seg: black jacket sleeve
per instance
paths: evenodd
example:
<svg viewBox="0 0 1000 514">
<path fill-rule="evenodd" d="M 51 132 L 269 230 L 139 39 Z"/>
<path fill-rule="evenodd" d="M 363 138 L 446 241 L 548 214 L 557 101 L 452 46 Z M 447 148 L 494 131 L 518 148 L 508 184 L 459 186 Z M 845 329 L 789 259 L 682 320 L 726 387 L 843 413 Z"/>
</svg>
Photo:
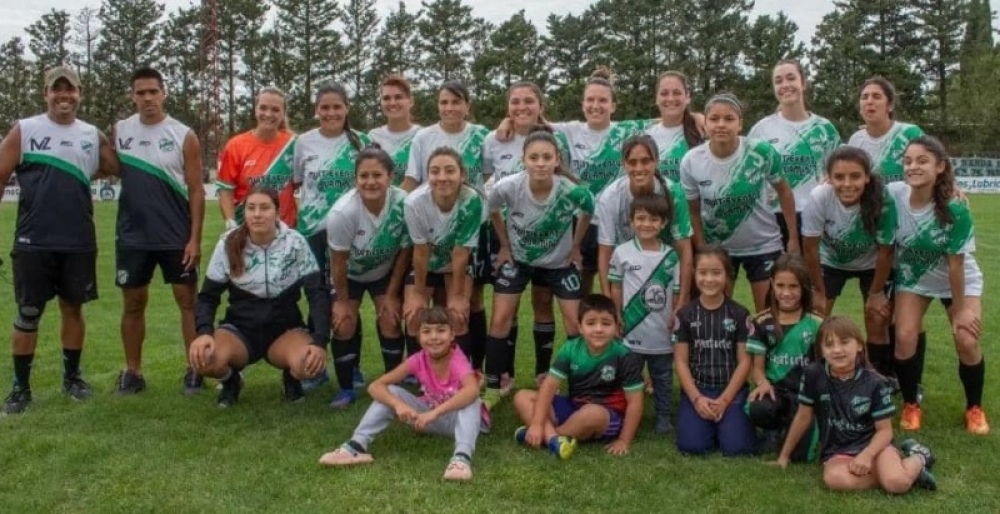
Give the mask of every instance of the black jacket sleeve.
<svg viewBox="0 0 1000 514">
<path fill-rule="evenodd" d="M 312 322 L 312 336 L 314 345 L 325 348 L 330 338 L 331 316 L 331 289 L 322 273 L 316 272 L 303 277 L 302 285 L 309 305 L 310 318 Z"/>
<path fill-rule="evenodd" d="M 226 288 L 226 284 L 214 281 L 206 277 L 203 282 L 201 290 L 197 297 L 195 308 L 195 319 L 196 331 L 198 335 L 213 335 L 215 328 L 215 320 L 217 309 L 221 302 L 221 296 Z"/>
</svg>

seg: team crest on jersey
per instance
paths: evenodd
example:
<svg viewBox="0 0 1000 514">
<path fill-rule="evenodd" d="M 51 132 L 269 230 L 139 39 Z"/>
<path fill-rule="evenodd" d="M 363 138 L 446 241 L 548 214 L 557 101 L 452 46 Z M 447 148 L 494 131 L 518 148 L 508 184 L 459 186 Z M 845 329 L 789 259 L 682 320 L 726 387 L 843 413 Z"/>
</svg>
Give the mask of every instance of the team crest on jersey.
<svg viewBox="0 0 1000 514">
<path fill-rule="evenodd" d="M 176 142 L 172 139 L 164 138 L 159 141 L 158 145 L 161 152 L 173 152 L 176 148 Z"/>
<path fill-rule="evenodd" d="M 615 368 L 610 365 L 604 365 L 601 370 L 601 380 L 607 382 L 613 381 L 616 376 Z"/>
<path fill-rule="evenodd" d="M 866 397 L 856 396 L 852 398 L 851 404 L 852 408 L 857 415 L 863 415 L 869 412 L 871 407 L 871 399 Z"/>
<path fill-rule="evenodd" d="M 81 141 L 80 146 L 81 150 L 88 154 L 92 153 L 92 152 L 94 145 L 92 142 L 88 141 Z"/>
<path fill-rule="evenodd" d="M 665 287 L 658 283 L 651 283 L 646 286 L 642 293 L 644 303 L 648 310 L 654 312 L 659 312 L 664 310 L 667 305 L 667 293 Z"/>
<path fill-rule="evenodd" d="M 725 318 L 723 321 L 723 327 L 726 332 L 735 332 L 736 326 L 735 320 L 731 318 Z"/>
</svg>

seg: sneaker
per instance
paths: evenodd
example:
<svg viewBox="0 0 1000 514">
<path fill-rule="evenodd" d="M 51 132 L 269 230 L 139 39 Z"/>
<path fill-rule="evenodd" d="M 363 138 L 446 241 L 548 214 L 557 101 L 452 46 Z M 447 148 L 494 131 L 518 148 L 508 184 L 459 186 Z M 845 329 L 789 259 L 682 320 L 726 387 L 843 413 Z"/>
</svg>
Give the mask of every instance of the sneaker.
<svg viewBox="0 0 1000 514">
<path fill-rule="evenodd" d="M 87 400 L 92 394 L 92 390 L 88 383 L 81 378 L 79 374 L 76 374 L 70 377 L 64 377 L 63 382 L 63 392 L 67 393 L 72 399 L 79 401 Z"/>
<path fill-rule="evenodd" d="M 313 378 L 300 381 L 303 392 L 305 392 L 316 390 L 330 382 L 329 374 L 326 368 L 324 368 L 319 375 Z"/>
<path fill-rule="evenodd" d="M 912 431 L 918 431 L 921 427 L 922 413 L 921 407 L 917 404 L 906 403 L 904 405 L 899 427 L 903 430 Z"/>
<path fill-rule="evenodd" d="M 496 405 L 499 404 L 503 397 L 500 389 L 486 388 L 483 392 L 481 397 L 483 402 L 488 410 L 492 412 Z"/>
<path fill-rule="evenodd" d="M 985 413 L 980 406 L 974 406 L 966 411 L 965 418 L 967 431 L 972 434 L 979 435 L 985 435 L 989 433 L 990 428 L 987 421 Z"/>
<path fill-rule="evenodd" d="M 238 402 L 239 396 L 243 386 L 243 376 L 239 373 L 233 373 L 229 379 L 221 382 L 222 388 L 217 400 L 217 406 L 222 409 L 228 408 L 234 405 Z"/>
<path fill-rule="evenodd" d="M 202 376 L 198 374 L 191 368 L 187 368 L 183 380 L 183 394 L 186 396 L 192 396 L 200 393 L 204 385 L 204 380 Z"/>
<path fill-rule="evenodd" d="M 332 408 L 340 410 L 346 409 L 356 402 L 356 393 L 352 390 L 341 390 L 333 398 L 329 405 Z"/>
<path fill-rule="evenodd" d="M 549 452 L 563 460 L 568 460 L 574 452 L 577 446 L 577 441 L 575 438 L 566 436 L 553 436 L 548 443 Z"/>
<path fill-rule="evenodd" d="M 654 431 L 656 434 L 665 435 L 671 433 L 673 430 L 669 417 L 659 417 L 658 415 L 656 423 L 654 427 Z"/>
<path fill-rule="evenodd" d="M 355 367 L 353 374 L 352 380 L 352 384 L 355 389 L 361 389 L 365 388 L 366 384 L 366 380 L 362 372 L 359 367 Z"/>
<path fill-rule="evenodd" d="M 503 373 L 501 376 L 500 385 L 499 392 L 500 390 L 501 397 L 505 397 L 509 396 L 512 391 L 514 387 L 514 379 L 507 373 Z"/>
<path fill-rule="evenodd" d="M 345 466 L 370 463 L 374 461 L 373 457 L 369 453 L 357 450 L 349 443 L 345 443 L 333 451 L 326 453 L 320 457 L 319 463 L 324 466 Z"/>
<path fill-rule="evenodd" d="M 517 428 L 514 433 L 514 437 L 515 441 L 519 444 L 525 444 L 527 430 L 527 426 L 522 425 Z"/>
<path fill-rule="evenodd" d="M 115 391 L 115 395 L 122 396 L 134 395 L 146 389 L 146 383 L 143 377 L 130 370 L 125 370 L 120 372 L 118 376 Z"/>
<path fill-rule="evenodd" d="M 905 457 L 909 457 L 915 455 L 920 455 L 924 461 L 924 466 L 928 471 L 932 469 L 936 461 L 935 457 L 931 450 L 926 446 L 921 444 L 914 439 L 910 438 L 901 442 L 899 447 Z"/>
<path fill-rule="evenodd" d="M 472 479 L 472 474 L 471 463 L 464 456 L 458 455 L 454 455 L 451 459 L 443 476 L 444 480 L 464 482 Z"/>
<path fill-rule="evenodd" d="M 282 376 L 283 388 L 283 400 L 287 403 L 300 403 L 303 401 L 305 394 L 302 382 L 294 378 L 288 370 L 283 370 Z"/>
<path fill-rule="evenodd" d="M 4 414 L 11 415 L 20 414 L 24 412 L 24 411 L 32 401 L 31 388 L 22 388 L 15 385 L 11 392 L 6 399 L 3 410 Z"/>
</svg>

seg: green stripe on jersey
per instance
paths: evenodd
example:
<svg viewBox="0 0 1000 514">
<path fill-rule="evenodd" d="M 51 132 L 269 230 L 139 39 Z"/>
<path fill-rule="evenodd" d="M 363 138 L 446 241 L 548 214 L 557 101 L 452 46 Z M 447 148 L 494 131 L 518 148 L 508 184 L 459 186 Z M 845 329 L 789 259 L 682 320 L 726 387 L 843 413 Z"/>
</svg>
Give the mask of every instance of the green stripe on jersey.
<svg viewBox="0 0 1000 514">
<path fill-rule="evenodd" d="M 905 150 L 910 141 L 924 134 L 923 130 L 918 126 L 906 124 L 889 135 L 879 154 L 873 159 L 874 173 L 881 176 L 885 184 L 904 180 L 903 173 L 902 157 Z M 894 127 L 901 127 L 898 123 Z"/>
<path fill-rule="evenodd" d="M 43 154 L 29 153 L 22 154 L 22 163 L 37 164 L 51 167 L 60 171 L 64 172 L 81 182 L 89 189 L 91 181 L 88 175 L 73 164 L 69 162 L 53 156 Z"/>
<path fill-rule="evenodd" d="M 825 158 L 840 142 L 839 135 L 833 125 L 825 119 L 817 117 L 811 117 L 809 122 L 795 131 L 795 135 L 785 146 L 777 149 L 782 156 L 782 167 L 786 180 L 793 189 L 802 183 L 818 179 L 821 175 L 825 162 Z"/>
<path fill-rule="evenodd" d="M 119 152 L 118 157 L 123 164 L 150 175 L 162 181 L 182 197 L 188 199 L 188 194 L 187 189 L 176 181 L 169 173 L 153 165 L 133 156 Z"/>
<path fill-rule="evenodd" d="M 462 246 L 465 241 L 473 240 L 473 233 L 477 236 L 483 221 L 483 204 L 482 197 L 478 194 L 473 193 L 466 196 L 463 192 L 458 204 L 454 208 L 457 212 L 449 219 L 443 235 L 434 234 L 440 238 L 433 242 L 431 255 L 429 261 L 428 271 L 434 271 L 447 268 L 452 258 L 452 251 L 455 246 Z M 451 270 L 456 273 L 464 270 Z"/>
<path fill-rule="evenodd" d="M 352 253 L 352 257 L 349 263 L 349 274 L 353 276 L 361 276 L 383 265 L 387 256 L 392 256 L 393 260 L 401 247 L 409 246 L 408 238 L 405 228 L 404 209 L 405 195 L 396 196 L 391 188 L 386 201 L 391 202 L 387 207 L 388 211 L 378 227 L 378 232 L 369 240 L 364 248 Z M 403 228 L 401 236 L 399 227 Z"/>
<path fill-rule="evenodd" d="M 556 180 L 555 197 L 540 216 L 521 233 L 517 234 L 514 242 L 520 251 L 515 259 L 528 264 L 533 264 L 557 248 L 560 242 L 568 233 L 572 233 L 574 217 L 578 212 L 593 216 L 594 210 L 594 198 L 584 186 L 573 184 L 567 180 Z"/>
<path fill-rule="evenodd" d="M 622 315 L 624 327 L 624 333 L 627 335 L 637 327 L 653 312 L 647 305 L 646 292 L 651 285 L 657 285 L 667 294 L 672 294 L 670 285 L 674 277 L 674 269 L 678 264 L 678 253 L 670 250 L 664 256 L 647 279 L 622 309 Z"/>
<path fill-rule="evenodd" d="M 780 159 L 779 155 L 768 143 L 759 141 L 755 142 L 744 139 L 741 145 L 741 152 L 728 167 L 727 175 L 729 179 L 725 185 L 720 188 L 712 207 L 714 223 L 704 225 L 706 241 L 724 243 L 732 237 L 743 223 L 752 216 L 765 190 L 765 186 L 774 166 L 773 159 Z"/>
</svg>

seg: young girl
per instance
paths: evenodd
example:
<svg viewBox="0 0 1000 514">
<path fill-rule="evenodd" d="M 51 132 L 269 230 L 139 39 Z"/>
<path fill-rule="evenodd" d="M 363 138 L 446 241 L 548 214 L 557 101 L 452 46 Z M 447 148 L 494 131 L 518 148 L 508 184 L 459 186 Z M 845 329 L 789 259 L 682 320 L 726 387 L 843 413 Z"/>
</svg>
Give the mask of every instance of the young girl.
<svg viewBox="0 0 1000 514">
<path fill-rule="evenodd" d="M 818 361 L 811 364 L 805 370 L 798 397 L 799 406 L 776 464 L 784 469 L 790 461 L 793 450 L 806 432 L 812 429 L 814 414 L 820 426 L 824 484 L 832 491 L 861 490 L 880 487 L 890 494 L 903 494 L 915 486 L 931 490 L 936 489 L 936 481 L 930 471 L 936 459 L 928 448 L 911 439 L 904 441 L 898 449 L 892 446 L 893 434 L 890 421 L 896 407 L 890 402 L 891 390 L 882 377 L 868 367 L 862 344 L 863 338 L 857 326 L 846 317 L 833 316 L 822 323 L 816 339 Z"/>
<path fill-rule="evenodd" d="M 674 309 L 672 300 L 679 286 L 680 262 L 679 255 L 659 238 L 671 218 L 671 202 L 664 196 L 647 194 L 637 197 L 631 202 L 630 217 L 634 238 L 616 247 L 611 258 L 609 276 L 611 297 L 615 303 L 623 323 L 623 342 L 645 361 L 652 382 L 656 417 L 655 432 L 661 434 L 671 432 L 670 411 L 673 361 L 670 328 L 668 320 Z"/>
<path fill-rule="evenodd" d="M 781 156 L 768 142 L 739 137 L 742 126 L 742 106 L 737 98 L 727 93 L 711 97 L 705 107 L 709 142 L 688 152 L 681 163 L 681 180 L 689 205 L 696 248 L 706 243 L 719 245 L 733 256 L 733 266 L 736 273 L 744 267 L 750 282 L 756 310 L 763 310 L 768 289 L 768 270 L 782 250 L 781 234 L 766 197 L 769 185 L 776 192 L 790 233 L 798 233 L 795 214 L 794 196 L 781 170 Z M 787 246 L 790 253 L 799 253 L 798 241 L 792 238 Z"/>
<path fill-rule="evenodd" d="M 896 203 L 885 189 L 880 177 L 872 173 L 869 156 L 862 150 L 845 145 L 831 153 L 826 164 L 827 181 L 814 189 L 803 213 L 804 254 L 815 293 L 813 305 L 820 314 L 829 315 L 847 280 L 857 277 L 862 297 L 865 301 L 864 316 L 867 338 L 867 353 L 876 370 L 885 377 L 893 376 L 893 359 L 888 336 L 888 328 L 891 317 L 891 305 L 887 298 L 887 286 L 890 280 L 896 222 Z"/>
<path fill-rule="evenodd" d="M 755 124 L 748 134 L 748 138 L 769 141 L 782 156 L 783 173 L 794 196 L 798 228 L 802 226 L 801 214 L 808 203 L 810 191 L 821 182 L 824 164 L 828 155 L 841 144 L 841 138 L 836 128 L 829 120 L 808 111 L 806 104 L 808 85 L 801 64 L 796 60 L 786 59 L 778 62 L 772 72 L 773 93 L 778 103 L 777 112 L 764 118 Z M 771 207 L 782 233 L 783 245 L 787 246 L 789 233 L 780 204 L 773 198 Z M 795 234 L 801 248 L 801 234 Z"/>
<path fill-rule="evenodd" d="M 333 330 L 332 350 L 340 391 L 331 404 L 334 408 L 344 408 L 355 401 L 352 378 L 356 363 L 352 357 L 360 353 L 361 340 L 354 336 L 360 323 L 360 305 L 366 290 L 371 297 L 375 307 L 379 340 L 386 373 L 396 368 L 403 359 L 404 344 L 401 331 L 401 305 L 403 280 L 410 261 L 410 245 L 403 214 L 406 194 L 403 190 L 392 186 L 393 162 L 390 156 L 378 147 L 368 147 L 358 155 L 355 168 L 356 187 L 345 194 L 333 205 L 325 221 L 325 230 L 331 255 L 332 281 L 338 295 L 333 304 L 332 326 Z"/>
<path fill-rule="evenodd" d="M 404 180 L 409 160 L 410 151 L 413 139 L 417 131 L 423 127 L 412 121 L 412 112 L 413 102 L 410 83 L 402 76 L 393 74 L 387 77 L 382 81 L 380 94 L 380 105 L 382 113 L 386 120 L 386 124 L 375 128 L 369 131 L 368 137 L 390 155 L 394 164 L 392 172 L 393 186 L 400 186 Z"/>
<path fill-rule="evenodd" d="M 965 428 L 972 434 L 986 434 L 990 430 L 982 405 L 985 364 L 979 341 L 982 326 L 980 297 L 983 289 L 983 276 L 972 254 L 975 250 L 974 225 L 969 205 L 953 196 L 954 173 L 951 162 L 942 144 L 932 137 L 922 136 L 910 142 L 904 154 L 905 183 L 893 183 L 887 186 L 896 203 L 897 220 L 895 270 L 896 369 L 904 402 L 904 408 L 900 426 L 905 430 L 918 430 L 921 425 L 921 410 L 916 398 L 921 360 L 917 355 L 918 338 L 928 306 L 934 298 L 940 299 L 946 307 L 959 360 L 959 374 L 966 396 Z"/>
<path fill-rule="evenodd" d="M 904 180 L 902 158 L 903 152 L 909 142 L 924 133 L 920 127 L 911 124 L 895 121 L 895 109 L 896 93 L 893 85 L 883 77 L 877 76 L 865 81 L 861 86 L 859 105 L 860 114 L 864 122 L 864 126 L 853 134 L 848 141 L 849 146 L 860 148 L 869 155 L 873 164 L 873 173 L 880 176 L 885 184 Z"/>
<path fill-rule="evenodd" d="M 812 360 L 814 340 L 823 318 L 813 313 L 813 291 L 808 269 L 802 257 L 786 253 L 777 259 L 771 271 L 771 288 L 767 298 L 768 308 L 754 317 L 755 328 L 747 343 L 747 352 L 752 358 L 752 376 L 755 387 L 749 394 L 747 411 L 754 425 L 764 430 L 764 443 L 768 451 L 778 450 L 798 406 L 796 400 L 803 370 Z M 794 461 L 814 460 L 815 432 L 812 437 L 804 438 L 791 455 Z"/>
<path fill-rule="evenodd" d="M 330 323 L 330 291 L 326 277 L 321 272 L 304 237 L 278 220 L 279 202 L 277 192 L 257 185 L 245 198 L 245 221 L 237 228 L 223 234 L 213 252 L 196 306 L 196 326 L 199 336 L 192 342 L 189 352 L 190 363 L 198 374 L 220 379 L 222 387 L 217 403 L 221 409 L 237 403 L 243 384 L 240 370 L 264 358 L 273 366 L 283 370 L 284 401 L 296 402 L 304 398 L 300 380 L 315 377 L 324 368 Z M 307 333 L 299 305 L 300 291 L 304 291 L 308 300 L 312 328 Z M 220 324 L 215 326 L 216 311 L 224 291 L 229 291 L 229 305 Z"/>
<path fill-rule="evenodd" d="M 755 451 L 756 435 L 744 408 L 747 397 L 746 381 L 751 367 L 745 343 L 754 333 L 753 321 L 749 312 L 727 295 L 728 283 L 733 275 L 732 266 L 724 250 L 715 245 L 706 245 L 695 252 L 695 284 L 699 292 L 699 297 L 680 309 L 674 318 L 673 335 L 675 369 L 683 391 L 678 412 L 677 429 L 677 445 L 680 452 L 690 454 L 706 454 L 717 447 L 727 456 L 750 454 Z"/>
<path fill-rule="evenodd" d="M 667 71 L 658 77 L 656 102 L 660 115 L 658 123 L 649 124 L 644 133 L 652 137 L 660 151 L 658 158 L 658 170 L 662 176 L 675 183 L 680 183 L 680 164 L 683 157 L 690 149 L 702 143 L 704 138 L 704 115 L 692 113 L 690 108 L 691 90 L 687 76 L 679 71 Z"/>
<path fill-rule="evenodd" d="M 413 326 L 420 311 L 428 306 L 431 298 L 439 305 L 446 305 L 449 313 L 453 318 L 457 341 L 466 356 L 472 359 L 474 368 L 478 369 L 485 355 L 485 339 L 472 339 L 468 331 L 472 280 L 469 274 L 471 258 L 479 243 L 479 232 L 487 213 L 483 200 L 475 189 L 466 184 L 467 173 L 460 154 L 450 147 L 440 147 L 432 152 L 428 162 L 428 182 L 407 195 L 404 206 L 405 223 L 413 245 L 412 270 L 405 279 L 404 302 L 404 319 L 408 326 Z"/>
<path fill-rule="evenodd" d="M 662 242 L 672 244 L 677 253 L 682 273 L 680 277 L 680 296 L 676 308 L 686 303 L 690 289 L 692 252 L 691 243 L 692 231 L 687 203 L 681 186 L 657 173 L 657 158 L 659 154 L 655 141 L 648 135 L 631 136 L 623 145 L 622 152 L 626 176 L 617 179 L 608 186 L 597 200 L 597 206 L 594 223 L 598 228 L 598 241 L 599 245 L 598 262 L 599 278 L 602 292 L 609 294 L 609 264 L 615 247 L 633 238 L 631 207 L 634 198 L 654 194 L 668 199 L 670 217 L 663 220 L 668 228 L 660 236 Z"/>
<path fill-rule="evenodd" d="M 565 176 L 558 144 L 553 134 L 544 127 L 540 127 L 526 138 L 523 150 L 525 172 L 502 179 L 493 186 L 489 200 L 490 214 L 500 245 L 496 263 L 497 274 L 494 286 L 493 315 L 487 347 L 485 403 L 491 410 L 501 396 L 500 377 L 509 364 L 508 345 L 509 332 L 521 295 L 529 282 L 550 289 L 558 300 L 563 316 L 565 332 L 570 339 L 579 333 L 575 322 L 579 303 L 583 295 L 579 271 L 581 264 L 580 244 L 594 209 L 594 201 L 588 189 Z"/>
<path fill-rule="evenodd" d="M 394 418 L 413 427 L 416 431 L 455 439 L 455 450 L 445 470 L 444 479 L 452 481 L 468 481 L 472 479 L 471 460 L 482 423 L 488 423 L 488 415 L 478 398 L 479 390 L 478 381 L 466 358 L 455 345 L 449 314 L 441 307 L 425 309 L 411 326 L 417 332 L 422 349 L 391 371 L 375 380 L 369 387 L 369 393 L 373 400 L 351 438 L 334 451 L 324 454 L 318 461 L 324 466 L 344 466 L 370 463 L 374 460 L 369 451 L 370 443 L 382 432 L 387 429 Z M 416 377 L 422 387 L 423 395 L 418 397 L 398 385 L 410 374 Z"/>
</svg>

